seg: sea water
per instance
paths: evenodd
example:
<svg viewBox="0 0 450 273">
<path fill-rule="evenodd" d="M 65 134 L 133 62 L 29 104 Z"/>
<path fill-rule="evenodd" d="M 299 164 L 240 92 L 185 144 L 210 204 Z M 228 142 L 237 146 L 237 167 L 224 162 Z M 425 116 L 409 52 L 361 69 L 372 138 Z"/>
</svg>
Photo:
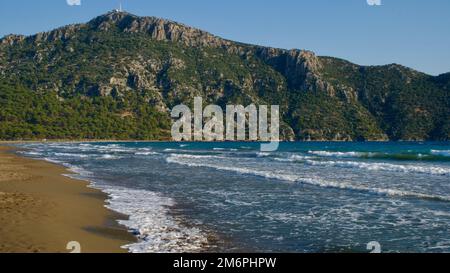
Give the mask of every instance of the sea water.
<svg viewBox="0 0 450 273">
<path fill-rule="evenodd" d="M 259 151 L 260 143 L 160 143 L 129 142 L 125 143 L 47 143 L 19 145 L 24 155 L 63 164 L 76 173 L 72 176 L 90 181 L 93 186 L 109 194 L 108 207 L 130 217 L 120 222 L 139 238 L 137 243 L 125 246 L 130 252 L 195 252 L 210 251 L 241 252 L 368 252 L 367 243 L 374 241 L 380 243 L 382 252 L 450 252 L 450 146 L 449 142 L 411 143 L 356 143 L 310 142 L 281 143 L 278 152 L 264 153 Z"/>
</svg>

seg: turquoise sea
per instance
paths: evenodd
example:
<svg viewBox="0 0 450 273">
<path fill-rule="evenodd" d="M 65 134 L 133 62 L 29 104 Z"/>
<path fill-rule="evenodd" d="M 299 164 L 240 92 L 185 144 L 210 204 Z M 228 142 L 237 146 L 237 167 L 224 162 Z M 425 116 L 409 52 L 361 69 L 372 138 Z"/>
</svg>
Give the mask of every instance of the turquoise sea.
<svg viewBox="0 0 450 273">
<path fill-rule="evenodd" d="M 368 252 L 367 243 L 374 241 L 379 243 L 383 252 L 450 252 L 450 142 L 358 143 L 311 142 L 281 143 L 278 152 L 267 153 L 259 152 L 259 143 L 163 143 L 123 142 L 119 143 L 45 143 L 16 145 L 27 150 L 20 152 L 28 156 L 63 164 L 75 172 L 73 176 L 91 181 L 93 186 L 111 195 L 107 205 L 112 209 L 130 216 L 128 221 L 122 221 L 139 239 L 138 243 L 126 246 L 131 252 L 199 252 L 204 251 L 249 252 Z"/>
</svg>

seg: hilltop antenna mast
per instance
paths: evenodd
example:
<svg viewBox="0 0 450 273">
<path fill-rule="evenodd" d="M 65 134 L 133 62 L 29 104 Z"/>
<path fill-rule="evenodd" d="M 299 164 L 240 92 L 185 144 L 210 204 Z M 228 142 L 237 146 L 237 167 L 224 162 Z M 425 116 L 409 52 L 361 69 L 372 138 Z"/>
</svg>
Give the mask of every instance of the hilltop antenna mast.
<svg viewBox="0 0 450 273">
<path fill-rule="evenodd" d="M 123 12 L 122 3 L 123 2 L 119 2 L 119 8 L 114 10 L 118 13 L 122 13 Z"/>
</svg>

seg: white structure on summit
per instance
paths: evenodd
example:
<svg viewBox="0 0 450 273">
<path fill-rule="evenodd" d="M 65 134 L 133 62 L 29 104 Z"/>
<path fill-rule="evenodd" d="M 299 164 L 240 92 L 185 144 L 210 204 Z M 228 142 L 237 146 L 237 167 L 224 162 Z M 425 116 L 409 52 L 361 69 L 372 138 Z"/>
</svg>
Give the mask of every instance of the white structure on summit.
<svg viewBox="0 0 450 273">
<path fill-rule="evenodd" d="M 123 12 L 122 5 L 121 1 L 119 4 L 119 8 L 115 10 L 115 11 L 119 13 Z"/>
</svg>

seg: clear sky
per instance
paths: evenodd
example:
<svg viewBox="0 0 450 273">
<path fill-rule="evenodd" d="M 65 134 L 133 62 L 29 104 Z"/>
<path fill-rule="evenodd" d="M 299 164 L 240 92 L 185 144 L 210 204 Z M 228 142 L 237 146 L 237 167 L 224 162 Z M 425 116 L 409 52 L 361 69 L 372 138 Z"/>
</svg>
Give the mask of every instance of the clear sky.
<svg viewBox="0 0 450 273">
<path fill-rule="evenodd" d="M 450 72 L 450 0 L 445 0 L 218 0 L 121 0 L 126 11 L 139 15 L 163 17 L 206 30 L 214 34 L 237 41 L 290 49 L 295 48 L 312 50 L 318 54 L 343 58 L 359 64 L 369 65 L 399 63 L 433 75 Z M 52 29 L 66 24 L 84 22 L 119 6 L 119 0 L 1 0 L 0 5 L 0 37 L 10 33 L 21 34 L 31 34 Z M 68 5 L 68 1 L 73 2 L 81 1 L 81 5 Z M 367 1 L 375 3 L 381 1 L 381 5 L 369 5 Z"/>
</svg>

